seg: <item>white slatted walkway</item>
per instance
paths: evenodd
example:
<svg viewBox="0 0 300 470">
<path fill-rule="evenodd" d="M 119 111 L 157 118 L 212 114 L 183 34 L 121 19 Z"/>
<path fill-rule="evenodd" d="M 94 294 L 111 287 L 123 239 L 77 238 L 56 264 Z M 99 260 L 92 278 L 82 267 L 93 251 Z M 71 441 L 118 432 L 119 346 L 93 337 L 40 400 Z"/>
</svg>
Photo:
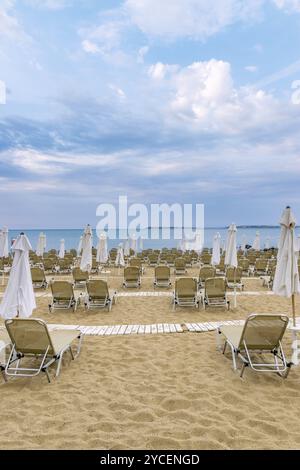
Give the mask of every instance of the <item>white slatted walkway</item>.
<svg viewBox="0 0 300 470">
<path fill-rule="evenodd" d="M 184 328 L 179 324 L 174 324 L 160 323 L 162 324 L 142 325 L 119 325 L 91 326 L 71 325 L 51 324 L 47 324 L 50 331 L 60 330 L 65 329 L 73 330 L 77 330 L 81 331 L 84 335 L 93 336 L 109 336 L 130 335 L 153 334 L 159 334 L 182 333 Z"/>
<path fill-rule="evenodd" d="M 235 320 L 229 321 L 230 320 L 226 321 L 211 322 L 195 323 L 184 323 L 187 328 L 189 332 L 203 332 L 212 331 L 216 330 L 219 326 L 224 325 L 242 325 L 244 324 L 244 320 Z"/>
</svg>

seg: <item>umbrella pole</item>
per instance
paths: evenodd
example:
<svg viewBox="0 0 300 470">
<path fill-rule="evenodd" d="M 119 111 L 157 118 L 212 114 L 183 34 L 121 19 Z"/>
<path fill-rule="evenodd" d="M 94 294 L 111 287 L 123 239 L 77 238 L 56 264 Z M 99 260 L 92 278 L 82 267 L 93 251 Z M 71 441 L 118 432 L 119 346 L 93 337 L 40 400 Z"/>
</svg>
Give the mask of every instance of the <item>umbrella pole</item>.
<svg viewBox="0 0 300 470">
<path fill-rule="evenodd" d="M 293 321 L 293 325 L 295 328 L 296 324 L 296 315 L 295 300 L 295 294 L 292 294 L 292 305 Z"/>
<path fill-rule="evenodd" d="M 236 268 L 234 268 L 234 308 L 238 307 L 237 306 L 236 291 Z"/>
</svg>

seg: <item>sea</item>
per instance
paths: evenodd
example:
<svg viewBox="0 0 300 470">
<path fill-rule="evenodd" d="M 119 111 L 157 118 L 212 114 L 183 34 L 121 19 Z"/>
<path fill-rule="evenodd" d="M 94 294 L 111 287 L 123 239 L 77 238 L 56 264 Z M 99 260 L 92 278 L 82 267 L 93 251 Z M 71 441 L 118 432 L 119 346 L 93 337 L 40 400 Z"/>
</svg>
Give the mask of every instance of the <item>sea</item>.
<svg viewBox="0 0 300 470">
<path fill-rule="evenodd" d="M 59 250 L 61 238 L 65 240 L 65 249 L 68 250 L 78 247 L 80 237 L 83 233 L 83 229 L 30 229 L 24 230 L 34 250 L 36 249 L 39 235 L 42 231 L 46 236 L 46 250 L 53 249 Z M 272 247 L 277 247 L 280 231 L 280 226 L 243 226 L 237 228 L 237 245 L 240 246 L 244 241 L 251 246 L 258 231 L 260 235 L 261 249 L 267 246 Z M 170 248 L 179 246 L 179 240 L 173 236 L 178 230 L 170 227 L 170 237 L 167 239 L 163 238 L 163 232 L 161 228 L 155 229 L 148 228 L 141 233 L 143 240 L 143 249 L 147 248 L 160 249 L 164 247 Z M 204 238 L 203 247 L 212 248 L 213 238 L 218 231 L 221 236 L 221 245 L 225 246 L 228 229 L 227 227 L 208 227 L 204 229 Z M 118 247 L 119 243 L 124 242 L 124 234 L 117 230 L 115 234 L 107 232 L 108 240 L 108 248 Z M 9 230 L 9 236 L 10 244 L 18 236 L 22 229 Z M 98 239 L 96 230 L 93 230 L 93 245 L 97 246 Z M 300 236 L 300 226 L 296 230 L 297 236 Z M 150 237 L 154 232 L 156 239 Z"/>
</svg>

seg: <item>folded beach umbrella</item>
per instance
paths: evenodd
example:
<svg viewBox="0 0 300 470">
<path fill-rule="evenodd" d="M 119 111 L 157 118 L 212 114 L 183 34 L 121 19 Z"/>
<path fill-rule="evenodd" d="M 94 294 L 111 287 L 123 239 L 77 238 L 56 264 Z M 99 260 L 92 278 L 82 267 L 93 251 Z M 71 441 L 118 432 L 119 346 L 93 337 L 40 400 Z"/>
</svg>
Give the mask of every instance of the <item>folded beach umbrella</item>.
<svg viewBox="0 0 300 470">
<path fill-rule="evenodd" d="M 220 253 L 221 245 L 220 247 L 221 240 L 221 236 L 219 232 L 215 234 L 213 241 L 212 263 L 212 265 L 216 265 L 220 264 Z"/>
<path fill-rule="evenodd" d="M 96 258 L 97 262 L 104 264 L 107 262 L 108 258 L 107 238 L 105 233 L 101 233 L 98 241 L 97 252 Z"/>
<path fill-rule="evenodd" d="M 77 252 L 77 256 L 80 256 L 82 251 L 82 246 L 83 236 L 80 236 L 79 245 L 78 243 Z"/>
<path fill-rule="evenodd" d="M 300 252 L 300 236 L 299 234 L 297 238 L 298 246 L 298 252 Z"/>
<path fill-rule="evenodd" d="M 255 250 L 259 251 L 260 249 L 260 234 L 258 230 L 256 233 L 256 234 L 252 247 Z"/>
<path fill-rule="evenodd" d="M 116 266 L 123 267 L 125 266 L 124 256 L 123 247 L 122 243 L 120 243 L 118 248 L 116 257 L 115 264 Z"/>
<path fill-rule="evenodd" d="M 273 292 L 278 295 L 283 297 L 292 298 L 292 310 L 294 327 L 296 322 L 295 317 L 296 317 L 295 310 L 295 295 L 300 293 L 298 266 L 298 255 L 299 257 L 297 242 L 296 244 L 295 229 L 296 221 L 289 205 L 283 212 L 280 222 L 281 228 L 278 250 L 277 261 L 273 284 Z"/>
<path fill-rule="evenodd" d="M 238 264 L 237 257 L 236 237 L 237 233 L 237 229 L 235 224 L 232 224 L 229 226 L 226 244 L 226 246 L 225 265 L 229 266 L 234 267 L 236 268 Z"/>
<path fill-rule="evenodd" d="M 267 237 L 265 243 L 265 249 L 270 249 L 270 237 Z"/>
<path fill-rule="evenodd" d="M 130 250 L 129 241 L 127 238 L 124 243 L 124 254 L 125 256 L 129 256 L 130 254 Z"/>
<path fill-rule="evenodd" d="M 237 248 L 236 244 L 237 234 L 237 229 L 235 224 L 231 224 L 229 227 L 228 232 L 226 245 L 225 264 L 227 266 L 229 266 L 235 268 L 234 273 L 235 276 L 235 271 L 238 265 L 237 254 Z M 234 281 L 234 307 L 236 307 L 236 284 Z"/>
<path fill-rule="evenodd" d="M 84 232 L 82 240 L 82 252 L 80 264 L 80 268 L 81 270 L 89 273 L 92 267 L 92 230 L 90 225 L 88 224 L 85 229 Z"/>
<path fill-rule="evenodd" d="M 8 238 L 8 231 L 7 227 L 4 227 L 1 232 L 0 235 L 0 257 L 8 257 L 9 253 Z"/>
<path fill-rule="evenodd" d="M 43 256 L 45 250 L 46 244 L 46 237 L 42 232 L 39 234 L 38 243 L 37 241 L 36 255 L 39 256 Z"/>
<path fill-rule="evenodd" d="M 66 240 L 62 239 L 61 238 L 60 243 L 59 258 L 63 259 L 65 255 L 65 241 Z"/>
<path fill-rule="evenodd" d="M 195 240 L 195 244 L 194 248 L 196 252 L 200 253 L 202 251 L 203 245 L 203 231 L 198 229 L 197 231 L 196 229 Z"/>
<path fill-rule="evenodd" d="M 14 254 L 13 263 L 8 282 L 0 307 L 0 316 L 5 319 L 10 319 L 15 317 L 26 318 L 31 316 L 32 312 L 36 307 L 35 297 L 32 282 L 29 258 L 29 250 L 32 250 L 31 245 L 27 237 L 22 232 L 13 244 L 12 249 Z"/>
</svg>

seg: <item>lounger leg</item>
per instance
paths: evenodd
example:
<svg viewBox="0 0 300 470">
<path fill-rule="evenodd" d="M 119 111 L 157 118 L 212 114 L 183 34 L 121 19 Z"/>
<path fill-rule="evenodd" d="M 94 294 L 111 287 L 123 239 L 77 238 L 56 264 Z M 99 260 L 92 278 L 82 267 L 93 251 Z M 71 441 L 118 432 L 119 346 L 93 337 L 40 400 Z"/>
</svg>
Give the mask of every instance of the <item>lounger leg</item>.
<svg viewBox="0 0 300 470">
<path fill-rule="evenodd" d="M 63 352 L 62 352 L 59 358 L 57 367 L 56 372 L 56 377 L 58 377 L 60 372 L 61 365 L 63 354 Z"/>
<path fill-rule="evenodd" d="M 246 363 L 244 361 L 241 369 L 240 378 L 243 378 L 243 374 L 244 374 L 245 367 L 246 367 L 249 365 Z"/>
<path fill-rule="evenodd" d="M 233 368 L 235 372 L 237 369 L 236 360 L 236 356 L 235 351 L 233 347 L 230 343 L 228 343 L 230 346 L 232 354 Z"/>
<path fill-rule="evenodd" d="M 5 373 L 5 369 L 1 368 L 1 372 L 4 380 L 6 383 L 8 381 Z"/>
<path fill-rule="evenodd" d="M 220 352 L 222 347 L 221 337 L 221 333 L 219 329 L 217 327 L 216 332 L 216 340 L 217 348 Z"/>
<path fill-rule="evenodd" d="M 42 369 L 45 373 L 47 377 L 48 383 L 51 383 L 51 381 L 49 373 L 47 368 L 43 369 Z"/>
<path fill-rule="evenodd" d="M 81 347 L 84 335 L 82 333 L 78 339 L 79 339 L 79 340 L 76 353 L 74 357 L 74 359 L 76 359 L 80 353 L 81 349 Z"/>
<path fill-rule="evenodd" d="M 227 341 L 225 341 L 223 349 L 222 354 L 225 354 L 227 346 Z"/>
<path fill-rule="evenodd" d="M 75 359 L 71 345 L 69 349 L 71 356 L 72 360 L 74 360 Z"/>
</svg>

